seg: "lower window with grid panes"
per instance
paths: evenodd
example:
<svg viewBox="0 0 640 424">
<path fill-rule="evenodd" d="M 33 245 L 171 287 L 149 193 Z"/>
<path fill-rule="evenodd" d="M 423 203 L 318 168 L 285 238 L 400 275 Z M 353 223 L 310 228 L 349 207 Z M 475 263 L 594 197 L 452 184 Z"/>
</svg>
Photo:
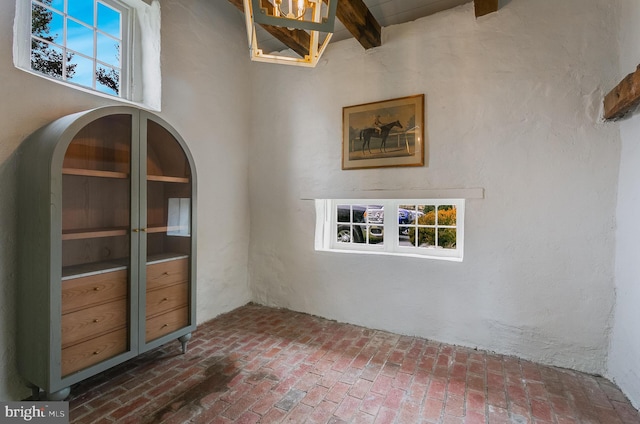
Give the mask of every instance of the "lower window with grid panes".
<svg viewBox="0 0 640 424">
<path fill-rule="evenodd" d="M 464 199 L 316 199 L 316 250 L 409 256 L 460 261 L 463 257 L 464 231 Z"/>
</svg>

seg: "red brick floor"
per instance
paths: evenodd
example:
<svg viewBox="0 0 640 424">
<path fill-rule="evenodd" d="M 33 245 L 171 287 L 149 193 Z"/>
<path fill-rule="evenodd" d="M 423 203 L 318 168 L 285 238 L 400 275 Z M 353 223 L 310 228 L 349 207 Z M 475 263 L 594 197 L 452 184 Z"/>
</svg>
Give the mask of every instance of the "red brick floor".
<svg viewBox="0 0 640 424">
<path fill-rule="evenodd" d="M 344 324 L 294 312 L 249 304 L 199 326 L 186 354 L 182 356 L 178 342 L 168 344 L 73 387 L 70 402 L 71 422 L 76 423 L 380 423 L 516 423 L 557 424 L 580 423 L 640 423 L 640 416 L 617 387 L 606 379 L 495 354 Z"/>
</svg>

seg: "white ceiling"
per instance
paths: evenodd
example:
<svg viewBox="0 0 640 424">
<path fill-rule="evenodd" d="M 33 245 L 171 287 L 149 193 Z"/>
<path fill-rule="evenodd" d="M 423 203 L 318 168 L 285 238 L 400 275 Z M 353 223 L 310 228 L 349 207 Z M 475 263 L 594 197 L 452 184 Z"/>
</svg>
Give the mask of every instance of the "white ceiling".
<svg viewBox="0 0 640 424">
<path fill-rule="evenodd" d="M 413 21 L 420 18 L 470 2 L 472 0 L 364 0 L 370 11 L 382 27 Z M 352 37 L 348 30 L 347 31 L 337 18 L 335 30 L 332 41 L 337 41 Z M 350 1 L 348 0 L 339 0 L 342 1 Z"/>
<path fill-rule="evenodd" d="M 413 21 L 419 18 L 430 15 L 470 2 L 472 0 L 363 0 L 375 18 L 382 27 Z M 257 36 L 261 48 L 266 51 L 281 50 L 285 47 L 270 35 L 263 30 L 259 29 Z M 353 37 L 337 18 L 334 33 L 330 42 L 338 41 Z M 339 0 L 342 1 L 351 1 L 349 0 Z"/>
</svg>

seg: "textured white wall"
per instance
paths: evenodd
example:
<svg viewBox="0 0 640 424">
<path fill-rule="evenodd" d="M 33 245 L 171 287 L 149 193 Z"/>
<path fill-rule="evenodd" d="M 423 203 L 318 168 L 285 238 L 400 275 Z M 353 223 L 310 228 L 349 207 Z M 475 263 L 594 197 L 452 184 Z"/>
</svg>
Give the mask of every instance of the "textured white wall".
<svg viewBox="0 0 640 424">
<path fill-rule="evenodd" d="M 599 122 L 601 97 L 636 65 L 637 54 L 618 70 L 616 2 L 604 0 L 511 0 L 500 12 L 475 21 L 470 5 L 408 24 L 384 29 L 384 46 L 364 52 L 353 39 L 332 45 L 319 66 L 311 70 L 248 63 L 241 17 L 225 2 L 162 0 L 163 117 L 185 137 L 194 156 L 199 175 L 198 321 L 202 322 L 248 301 L 247 259 L 254 300 L 346 321 L 510 354 L 592 372 L 604 372 L 613 306 L 613 233 L 620 145 L 617 125 Z M 466 255 L 462 264 L 413 259 L 346 256 L 313 252 L 313 203 L 299 199 L 317 192 L 382 189 L 430 189 L 485 187 L 486 199 L 467 202 Z M 33 130 L 62 115 L 115 102 L 53 84 L 12 67 L 11 48 L 14 3 L 0 1 L 0 193 L 0 282 L 0 400 L 17 400 L 28 395 L 15 369 L 16 230 L 16 149 Z M 425 92 L 430 163 L 424 168 L 340 171 L 341 106 Z M 635 219 L 640 201 L 634 191 L 640 154 L 631 141 L 640 133 L 640 124 L 633 118 L 622 123 L 623 150 L 618 214 L 617 275 L 618 304 L 608 371 L 638 405 L 640 397 L 637 316 L 639 270 L 632 256 L 639 233 Z M 631 53 L 640 11 L 632 0 L 620 0 L 626 5 L 622 54 Z M 249 106 L 249 71 L 254 82 L 254 106 Z M 251 209 L 251 245 L 247 257 Z"/>
<path fill-rule="evenodd" d="M 332 44 L 315 70 L 252 64 L 254 75 L 253 122 L 250 158 L 251 234 L 249 265 L 251 288 L 257 302 L 294 309 L 342 321 L 486 349 L 595 373 L 605 372 L 613 306 L 614 224 L 620 144 L 617 126 L 600 122 L 602 95 L 617 79 L 617 7 L 607 0 L 512 0 L 500 12 L 475 20 L 471 4 L 413 22 L 384 29 L 382 46 L 365 52 L 354 39 Z M 463 264 L 410 258 L 347 255 L 314 251 L 314 204 L 300 199 L 318 193 L 370 190 L 465 188 L 484 187 L 486 199 L 466 202 L 465 257 Z M 426 132 L 430 161 L 426 167 L 341 171 L 341 107 L 420 93 L 426 94 Z"/>
<path fill-rule="evenodd" d="M 639 324 L 640 286 L 640 252 L 638 248 L 640 237 L 640 154 L 640 116 L 636 113 L 620 122 L 622 147 L 619 179 L 617 213 L 616 252 L 616 294 L 617 298 L 608 373 L 628 396 L 636 407 L 640 407 L 640 328 Z M 619 79 L 634 71 L 640 62 L 640 46 L 637 41 L 640 36 L 640 4 L 633 0 L 622 0 L 620 43 L 620 64 Z"/>
<path fill-rule="evenodd" d="M 162 32 L 163 111 L 159 114 L 179 131 L 186 141 L 195 159 L 199 180 L 198 203 L 198 321 L 202 322 L 250 301 L 247 278 L 248 239 L 248 134 L 245 112 L 248 108 L 249 92 L 246 81 L 249 76 L 245 37 L 241 15 L 229 8 L 214 8 L 208 0 L 161 0 Z M 16 152 L 21 142 L 37 128 L 61 116 L 78 111 L 116 103 L 111 100 L 64 87 L 14 68 L 12 58 L 12 33 L 15 2 L 0 1 L 0 178 L 0 282 L 0 400 L 20 400 L 30 394 L 17 374 L 15 345 L 16 331 L 15 312 L 16 283 L 16 215 Z"/>
</svg>

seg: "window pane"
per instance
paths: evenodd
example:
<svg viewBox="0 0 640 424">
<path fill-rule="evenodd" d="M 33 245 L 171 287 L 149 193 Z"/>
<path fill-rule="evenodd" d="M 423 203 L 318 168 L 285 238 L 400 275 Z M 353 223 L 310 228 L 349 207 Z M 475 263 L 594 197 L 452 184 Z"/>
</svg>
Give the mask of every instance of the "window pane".
<svg viewBox="0 0 640 424">
<path fill-rule="evenodd" d="M 39 41 L 32 39 L 31 54 L 31 69 L 55 78 L 62 78 L 63 74 L 63 51 L 59 48 L 44 42 Z"/>
<path fill-rule="evenodd" d="M 456 249 L 456 230 L 453 228 L 438 228 L 438 246 L 443 248 L 452 249 Z"/>
<path fill-rule="evenodd" d="M 353 205 L 352 214 L 352 222 L 363 223 L 365 222 L 365 218 L 366 214 L 365 213 L 367 209 L 367 206 L 363 205 Z"/>
<path fill-rule="evenodd" d="M 431 205 L 421 205 L 417 208 L 423 213 L 423 218 L 418 220 L 418 223 L 422 225 L 435 225 L 436 222 L 435 217 L 435 206 Z"/>
<path fill-rule="evenodd" d="M 410 238 L 411 230 L 414 228 L 410 227 L 406 227 L 402 226 L 400 228 L 399 226 L 398 242 L 400 246 L 412 246 L 411 237 Z"/>
<path fill-rule="evenodd" d="M 342 243 L 350 243 L 352 239 L 351 228 L 351 226 L 347 225 L 340 225 L 339 227 L 338 225 L 337 238 L 337 242 Z"/>
<path fill-rule="evenodd" d="M 67 47 L 70 49 L 87 56 L 94 57 L 94 52 L 93 35 L 94 33 L 92 29 L 73 21 L 68 20 L 67 27 Z"/>
<path fill-rule="evenodd" d="M 373 200 L 344 200 L 323 200 L 325 207 L 330 204 L 334 209 L 333 214 L 337 213 L 330 227 L 326 225 L 326 214 L 318 213 L 318 224 L 322 223 L 322 248 L 316 238 L 316 248 L 323 250 L 352 251 L 386 255 L 421 256 L 428 258 L 438 258 L 457 261 L 462 261 L 462 249 L 457 246 L 458 231 L 463 231 L 464 200 L 446 200 L 428 199 L 414 201 L 385 199 Z M 384 210 L 391 211 L 392 221 L 384 222 Z M 460 222 L 457 222 L 457 212 L 460 212 Z M 388 239 L 385 244 L 385 232 Z M 315 234 L 320 237 L 320 231 Z"/>
<path fill-rule="evenodd" d="M 101 3 L 98 3 L 97 28 L 102 31 L 116 38 L 121 39 L 121 13 Z"/>
<path fill-rule="evenodd" d="M 408 230 L 408 236 L 409 240 L 407 245 L 409 246 L 416 247 L 417 242 L 418 242 L 417 232 L 417 228 L 415 227 L 409 227 Z"/>
<path fill-rule="evenodd" d="M 120 67 L 120 43 L 116 40 L 103 34 L 97 33 L 97 59 L 102 62 L 116 67 Z"/>
<path fill-rule="evenodd" d="M 49 2 L 45 2 L 50 4 L 51 7 L 56 9 L 61 12 L 64 12 L 64 0 L 52 0 Z"/>
<path fill-rule="evenodd" d="M 67 75 L 67 79 L 75 83 L 91 88 L 93 85 L 93 61 L 85 58 L 78 55 L 74 55 L 69 59 L 70 66 L 74 66 L 74 71 L 73 75 Z"/>
<path fill-rule="evenodd" d="M 94 20 L 93 21 L 94 12 L 93 8 L 94 4 L 94 0 L 69 0 L 68 3 L 68 13 L 70 16 L 90 25 L 93 26 Z"/>
<path fill-rule="evenodd" d="M 353 227 L 353 233 L 352 242 L 355 243 L 361 244 L 366 242 L 366 226 L 362 225 L 356 225 L 354 226 Z"/>
<path fill-rule="evenodd" d="M 398 222 L 400 225 L 405 224 L 410 224 L 414 222 L 415 218 L 415 205 L 400 205 L 398 209 Z"/>
<path fill-rule="evenodd" d="M 442 205 L 438 207 L 438 225 L 449 225 L 456 226 L 456 210 L 455 206 L 451 205 Z"/>
<path fill-rule="evenodd" d="M 145 8 L 145 22 L 135 20 L 135 3 L 140 0 L 19 0 L 20 8 L 27 7 L 27 15 L 20 14 L 16 24 L 20 32 L 29 31 L 30 39 L 21 42 L 15 41 L 16 47 L 25 41 L 30 43 L 31 50 L 28 59 L 21 55 L 16 65 L 28 71 L 38 72 L 42 75 L 70 82 L 105 93 L 125 98 L 137 97 L 148 103 L 151 99 L 140 87 L 144 69 L 150 66 L 154 78 L 159 78 L 159 54 L 151 53 L 152 65 L 140 59 L 141 55 L 148 55 L 138 46 L 141 36 L 146 40 L 148 35 L 151 44 L 159 46 L 160 39 L 159 24 L 160 12 Z M 142 66 L 131 66 L 142 62 Z M 91 67 L 87 61 L 93 62 Z"/>
<path fill-rule="evenodd" d="M 350 222 L 350 220 L 351 210 L 350 205 L 338 205 L 337 208 L 337 222 Z"/>
<path fill-rule="evenodd" d="M 384 210 L 382 206 L 376 205 L 367 205 L 367 213 L 366 217 L 368 223 L 377 224 L 384 224 Z"/>
<path fill-rule="evenodd" d="M 369 244 L 383 244 L 384 240 L 384 227 L 382 226 L 370 226 L 369 229 Z"/>
<path fill-rule="evenodd" d="M 119 70 L 98 64 L 96 70 L 96 89 L 102 92 L 113 95 L 119 95 L 120 91 L 119 84 L 120 78 L 120 74 Z"/>
<path fill-rule="evenodd" d="M 63 17 L 62 15 L 51 10 L 36 4 L 32 4 L 32 24 L 31 31 L 33 35 L 58 44 L 62 44 L 63 30 Z"/>
<path fill-rule="evenodd" d="M 416 240 L 417 247 L 430 247 L 435 246 L 435 228 L 418 228 L 418 240 Z"/>
</svg>

